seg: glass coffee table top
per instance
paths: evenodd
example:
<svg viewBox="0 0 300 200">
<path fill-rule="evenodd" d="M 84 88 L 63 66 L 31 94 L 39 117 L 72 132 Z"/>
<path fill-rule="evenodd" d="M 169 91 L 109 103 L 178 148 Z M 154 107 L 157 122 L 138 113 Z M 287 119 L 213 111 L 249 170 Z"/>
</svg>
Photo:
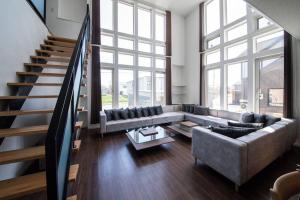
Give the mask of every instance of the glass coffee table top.
<svg viewBox="0 0 300 200">
<path fill-rule="evenodd" d="M 139 131 L 143 130 L 142 128 L 133 130 L 127 131 L 127 135 L 136 143 L 139 144 L 149 142 L 166 138 L 170 137 L 170 136 L 165 129 L 159 126 L 156 126 L 155 129 L 156 129 L 158 133 L 153 135 L 145 136 Z M 144 128 L 145 129 L 149 127 Z"/>
</svg>

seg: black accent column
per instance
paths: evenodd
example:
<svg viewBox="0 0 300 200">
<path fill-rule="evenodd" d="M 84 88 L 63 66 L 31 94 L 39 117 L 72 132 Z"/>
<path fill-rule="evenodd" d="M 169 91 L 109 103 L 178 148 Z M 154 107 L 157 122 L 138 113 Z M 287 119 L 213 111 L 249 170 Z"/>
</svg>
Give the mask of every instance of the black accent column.
<svg viewBox="0 0 300 200">
<path fill-rule="evenodd" d="M 172 47 L 172 43 L 171 24 L 171 13 L 170 11 L 166 11 L 166 57 L 167 55 L 166 62 L 166 105 L 172 105 L 172 78 L 171 65 Z"/>
<path fill-rule="evenodd" d="M 285 30 L 284 35 L 284 105 L 283 116 L 288 118 L 292 118 L 293 116 L 292 110 L 293 104 L 293 99 L 292 95 L 293 91 L 293 72 L 292 67 L 293 69 L 292 62 L 292 36 L 288 33 Z"/>
</svg>

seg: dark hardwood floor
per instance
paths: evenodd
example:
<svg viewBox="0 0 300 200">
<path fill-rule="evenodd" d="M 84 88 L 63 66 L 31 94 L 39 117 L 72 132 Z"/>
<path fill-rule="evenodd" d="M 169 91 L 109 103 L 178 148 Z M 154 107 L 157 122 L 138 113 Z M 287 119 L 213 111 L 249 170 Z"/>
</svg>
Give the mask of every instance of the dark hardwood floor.
<svg viewBox="0 0 300 200">
<path fill-rule="evenodd" d="M 174 136 L 175 142 L 146 150 L 138 152 L 136 151 L 124 133 L 111 134 L 107 135 L 101 140 L 100 135 L 92 131 L 81 133 L 82 145 L 80 151 L 73 156 L 72 163 L 80 163 L 80 169 L 76 183 L 69 184 L 69 195 L 78 194 L 78 200 L 162 200 L 166 199 L 173 200 L 188 200 L 192 199 L 207 200 L 239 200 L 248 199 L 259 200 L 270 199 L 269 189 L 273 184 L 277 177 L 285 173 L 295 170 L 296 166 L 300 159 L 300 149 L 295 148 L 274 162 L 240 188 L 238 193 L 234 191 L 234 184 L 230 181 L 210 168 L 199 162 L 197 166 L 194 165 L 194 159 L 191 154 L 191 140 L 181 135 Z M 45 193 L 32 196 L 27 199 L 45 199 Z"/>
<path fill-rule="evenodd" d="M 150 149 L 137 152 L 126 137 L 124 133 L 106 135 L 102 141 L 99 135 L 91 132 L 88 134 L 82 134 L 83 143 L 80 152 L 73 159 L 73 163 L 80 163 L 80 173 L 75 185 L 71 186 L 70 190 L 70 194 L 77 194 L 80 200 L 144 200 L 151 199 L 155 200 L 166 199 L 214 199 L 218 200 L 247 199 L 270 199 L 269 191 L 277 177 L 285 173 L 295 170 L 297 161 L 299 164 L 300 153 L 299 149 L 294 149 L 273 163 L 247 183 L 241 187 L 239 193 L 234 192 L 234 184 L 210 168 L 199 162 L 197 166 L 194 165 L 194 160 L 191 154 L 191 141 L 183 136 L 177 134 L 174 138 L 175 142 Z"/>
</svg>

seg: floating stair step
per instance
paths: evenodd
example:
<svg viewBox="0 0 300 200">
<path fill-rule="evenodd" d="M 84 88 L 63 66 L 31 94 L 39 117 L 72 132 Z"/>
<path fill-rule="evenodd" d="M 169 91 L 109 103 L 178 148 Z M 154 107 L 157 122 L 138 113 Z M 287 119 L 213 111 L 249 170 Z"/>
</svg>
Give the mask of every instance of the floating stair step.
<svg viewBox="0 0 300 200">
<path fill-rule="evenodd" d="M 13 163 L 23 161 L 33 160 L 37 159 L 41 159 L 45 157 L 45 146 L 36 146 L 38 147 L 33 147 L 22 149 L 14 150 L 10 151 L 0 152 L 0 165 L 3 164 Z"/>
<path fill-rule="evenodd" d="M 21 82 L 19 83 L 7 83 L 7 86 L 13 86 L 17 87 L 28 86 L 62 86 L 62 83 L 29 83 Z"/>
<path fill-rule="evenodd" d="M 14 128 L 4 129 L 0 129 L 0 138 L 16 136 L 25 136 L 37 134 L 46 134 L 48 131 L 49 125 L 38 125 L 40 126 L 35 126 L 20 128 Z M 82 128 L 83 124 L 83 121 L 78 121 L 77 123 L 76 121 L 75 128 L 76 130 Z"/>
<path fill-rule="evenodd" d="M 58 95 L 36 95 L 34 96 L 0 96 L 0 100 L 10 100 L 25 99 L 32 99 L 47 98 L 58 98 Z M 82 98 L 86 98 L 88 96 L 84 94 L 79 96 Z"/>
<path fill-rule="evenodd" d="M 76 44 L 76 43 L 65 42 L 61 41 L 53 40 L 44 40 L 45 43 L 48 44 L 59 46 L 63 47 L 74 48 Z"/>
<path fill-rule="evenodd" d="M 68 200 L 77 200 L 77 195 L 73 195 L 75 196 L 71 196 L 66 199 Z"/>
<path fill-rule="evenodd" d="M 75 139 L 74 144 L 73 150 L 77 152 L 80 150 L 81 142 L 81 140 L 76 140 Z"/>
<path fill-rule="evenodd" d="M 55 40 L 65 42 L 74 43 L 78 42 L 76 40 L 62 37 L 52 36 L 48 36 L 48 39 L 51 40 Z"/>
<path fill-rule="evenodd" d="M 51 77 L 64 77 L 65 75 L 65 73 L 45 73 L 29 72 L 16 72 L 17 75 L 22 76 L 36 76 Z"/>
<path fill-rule="evenodd" d="M 39 56 L 31 56 L 30 58 L 34 60 L 43 60 L 55 62 L 65 62 L 69 63 L 70 59 L 69 58 L 55 57 Z"/>
<path fill-rule="evenodd" d="M 40 46 L 42 47 L 40 48 L 44 48 L 48 49 L 61 51 L 66 52 L 72 53 L 73 52 L 73 48 L 63 47 L 53 45 L 41 44 Z"/>
<path fill-rule="evenodd" d="M 38 192 L 46 190 L 46 172 L 38 172 L 40 173 L 36 173 L 11 179 L 0 181 L 0 199 L 3 200 L 12 199 L 20 197 Z M 79 167 L 78 163 L 77 165 L 72 165 L 70 166 L 69 175 L 69 181 L 70 181 L 74 182 L 76 179 Z"/>
<path fill-rule="evenodd" d="M 45 109 L 43 110 L 24 110 L 8 111 L 0 111 L 0 117 L 7 116 L 17 116 L 26 115 L 41 114 L 45 114 L 52 113 L 55 111 L 52 109 Z M 83 107 L 79 107 L 78 110 L 80 112 L 85 111 Z"/>
<path fill-rule="evenodd" d="M 36 49 L 36 53 L 41 54 L 46 54 L 54 56 L 63 57 L 71 57 L 72 53 L 64 52 L 55 51 L 45 50 Z"/>
<path fill-rule="evenodd" d="M 51 64 L 35 63 L 24 63 L 24 66 L 29 67 L 34 67 L 47 68 L 62 69 L 67 69 L 68 67 L 68 65 L 65 65 Z"/>
</svg>

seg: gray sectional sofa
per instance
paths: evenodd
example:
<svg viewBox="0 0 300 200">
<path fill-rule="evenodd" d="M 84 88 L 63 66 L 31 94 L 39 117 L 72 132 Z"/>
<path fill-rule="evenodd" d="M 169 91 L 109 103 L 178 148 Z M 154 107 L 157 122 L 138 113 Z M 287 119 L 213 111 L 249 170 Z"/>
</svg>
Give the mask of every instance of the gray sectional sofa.
<svg viewBox="0 0 300 200">
<path fill-rule="evenodd" d="M 235 139 L 213 132 L 209 129 L 202 127 L 197 127 L 193 129 L 192 142 L 192 153 L 196 160 L 198 159 L 229 179 L 235 183 L 237 187 L 241 185 L 250 179 L 256 174 L 276 159 L 290 149 L 296 140 L 296 124 L 295 120 L 282 118 L 281 120 L 269 126 L 263 128 L 244 136 Z M 179 105 L 163 106 L 163 114 L 149 117 L 145 117 L 123 120 L 111 121 L 107 121 L 105 112 L 100 111 L 100 130 L 102 134 L 140 127 L 188 120 L 203 126 L 226 126 L 229 121 L 238 122 L 241 114 L 227 111 L 209 109 L 208 115 L 197 115 L 182 111 L 182 106 Z"/>
</svg>

